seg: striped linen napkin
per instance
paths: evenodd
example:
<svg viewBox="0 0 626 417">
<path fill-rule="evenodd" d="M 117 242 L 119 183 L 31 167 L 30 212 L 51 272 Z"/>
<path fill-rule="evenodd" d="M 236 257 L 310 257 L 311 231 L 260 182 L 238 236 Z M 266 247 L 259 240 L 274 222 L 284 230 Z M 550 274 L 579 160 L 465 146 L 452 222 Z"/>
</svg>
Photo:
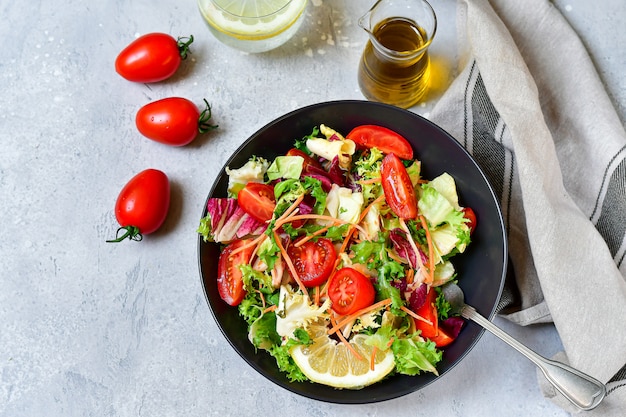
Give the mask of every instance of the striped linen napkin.
<svg viewBox="0 0 626 417">
<path fill-rule="evenodd" d="M 431 112 L 430 119 L 444 128 L 471 152 L 487 175 L 499 198 L 506 222 L 513 277 L 507 284 L 500 304 L 502 316 L 521 325 L 554 322 L 565 350 L 556 357 L 607 384 L 608 396 L 595 410 L 586 412 L 590 416 L 623 416 L 626 409 L 626 227 L 626 132 L 581 41 L 557 9 L 548 0 L 459 0 L 457 20 L 462 54 L 462 71 Z M 544 395 L 572 414 L 578 411 L 539 374 L 539 384 Z"/>
</svg>

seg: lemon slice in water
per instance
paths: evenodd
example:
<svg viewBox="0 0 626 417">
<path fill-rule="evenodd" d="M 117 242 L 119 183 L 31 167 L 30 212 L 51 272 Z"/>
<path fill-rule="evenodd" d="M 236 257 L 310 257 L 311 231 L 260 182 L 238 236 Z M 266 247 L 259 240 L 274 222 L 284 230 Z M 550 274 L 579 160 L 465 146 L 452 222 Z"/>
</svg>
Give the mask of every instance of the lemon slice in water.
<svg viewBox="0 0 626 417">
<path fill-rule="evenodd" d="M 308 0 L 199 0 L 200 8 L 207 22 L 214 28 L 219 31 L 241 39 L 256 40 L 273 37 L 285 31 L 297 22 L 305 9 Z"/>
<path fill-rule="evenodd" d="M 295 362 L 301 370 L 311 381 L 337 388 L 358 389 L 372 384 L 381 380 L 393 370 L 395 365 L 393 353 L 389 350 L 385 351 L 376 351 L 374 359 L 374 366 L 371 370 L 371 360 L 373 347 L 365 343 L 367 336 L 359 334 L 352 337 L 349 342 L 355 351 L 359 353 L 360 359 L 343 343 L 335 341 L 326 332 L 327 328 L 323 325 L 314 325 L 309 327 L 309 332 L 313 340 L 313 344 L 306 346 L 298 345 L 292 349 L 291 355 Z"/>
</svg>

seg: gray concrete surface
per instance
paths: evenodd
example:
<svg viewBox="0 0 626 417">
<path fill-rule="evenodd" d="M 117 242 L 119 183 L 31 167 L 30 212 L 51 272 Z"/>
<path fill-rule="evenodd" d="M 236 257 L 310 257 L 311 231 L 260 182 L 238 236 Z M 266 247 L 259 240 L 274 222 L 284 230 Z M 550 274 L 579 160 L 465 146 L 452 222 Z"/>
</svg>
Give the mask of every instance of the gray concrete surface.
<svg viewBox="0 0 626 417">
<path fill-rule="evenodd" d="M 252 133 L 275 118 L 298 107 L 328 100 L 362 98 L 356 83 L 357 63 L 366 38 L 355 22 L 372 2 L 311 0 L 302 29 L 283 48 L 261 55 L 246 55 L 219 44 L 209 33 L 192 0 L 90 2 L 77 0 L 26 3 L 0 0 L 0 92 L 0 209 L 3 221 L 0 230 L 0 417 L 143 416 L 369 416 L 565 416 L 563 412 L 541 396 L 532 364 L 490 335 L 485 335 L 463 362 L 436 384 L 397 400 L 365 406 L 339 406 L 302 398 L 270 383 L 241 360 L 219 332 L 205 301 L 198 273 L 195 232 L 208 191 L 225 159 Z M 623 0 L 557 0 L 555 4 L 578 31 L 589 49 L 622 118 L 626 120 L 626 51 L 622 46 L 626 13 Z M 150 166 L 165 171 L 172 182 L 172 207 L 163 228 L 139 243 L 107 244 L 117 228 L 113 208 L 119 189 L 132 175 Z M 213 105 L 214 121 L 221 127 L 181 149 L 163 146 L 142 138 L 134 127 L 134 112 L 145 103 L 173 95 L 186 97 L 201 105 L 203 97 Z M 113 62 L 118 52 L 137 35 L 155 31 L 196 36 L 191 57 L 170 81 L 149 85 L 126 82 L 114 72 Z M 432 52 L 451 64 L 455 60 L 455 1 L 434 1 L 441 26 Z M 561 348 L 558 336 L 551 325 L 521 328 L 496 318 L 497 323 L 543 355 L 551 356 Z M 428 115 L 430 103 L 412 110 Z M 455 75 L 452 65 L 443 82 Z"/>
</svg>

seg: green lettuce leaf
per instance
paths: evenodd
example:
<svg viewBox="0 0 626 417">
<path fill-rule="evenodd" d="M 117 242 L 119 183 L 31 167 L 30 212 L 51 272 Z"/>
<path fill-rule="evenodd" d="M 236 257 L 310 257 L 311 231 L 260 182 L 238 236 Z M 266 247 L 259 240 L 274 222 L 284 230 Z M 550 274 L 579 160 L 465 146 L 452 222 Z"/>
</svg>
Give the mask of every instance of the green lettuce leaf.
<svg viewBox="0 0 626 417">
<path fill-rule="evenodd" d="M 302 172 L 304 159 L 300 156 L 277 156 L 267 170 L 267 175 L 270 181 L 276 180 L 281 178 L 288 179 L 299 179 Z"/>
<path fill-rule="evenodd" d="M 431 341 L 426 341 L 420 337 L 416 333 L 410 337 L 394 339 L 391 348 L 394 354 L 396 365 L 396 372 L 410 376 L 417 375 L 423 372 L 431 372 L 438 376 L 438 372 L 435 366 L 442 359 L 442 352 L 436 349 L 435 343 Z"/>
</svg>

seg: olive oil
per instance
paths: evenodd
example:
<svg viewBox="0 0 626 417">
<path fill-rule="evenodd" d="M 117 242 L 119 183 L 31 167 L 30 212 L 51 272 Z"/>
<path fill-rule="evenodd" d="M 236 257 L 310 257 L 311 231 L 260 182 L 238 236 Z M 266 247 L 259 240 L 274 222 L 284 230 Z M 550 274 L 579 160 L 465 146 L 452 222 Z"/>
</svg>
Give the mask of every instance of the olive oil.
<svg viewBox="0 0 626 417">
<path fill-rule="evenodd" d="M 358 76 L 359 85 L 365 97 L 370 100 L 382 102 L 404 108 L 409 108 L 423 99 L 428 89 L 430 77 L 430 62 L 427 49 L 431 41 L 428 37 L 424 28 L 409 19 L 401 17 L 390 17 L 378 23 L 371 32 L 371 38 L 366 45 L 359 65 Z"/>
</svg>

